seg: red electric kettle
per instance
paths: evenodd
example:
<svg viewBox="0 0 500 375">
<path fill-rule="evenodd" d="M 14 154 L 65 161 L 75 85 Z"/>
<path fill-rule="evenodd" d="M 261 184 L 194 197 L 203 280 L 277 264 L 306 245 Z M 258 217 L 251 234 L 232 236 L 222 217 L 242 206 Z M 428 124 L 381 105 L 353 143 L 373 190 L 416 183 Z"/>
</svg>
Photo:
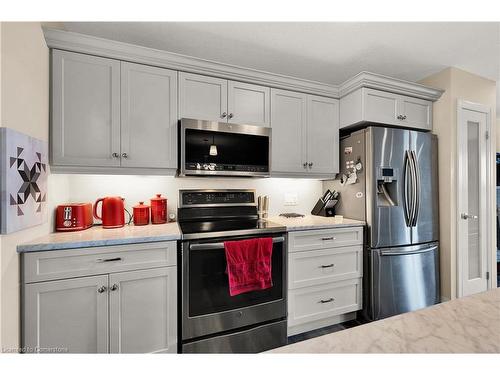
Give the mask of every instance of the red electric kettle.
<svg viewBox="0 0 500 375">
<path fill-rule="evenodd" d="M 105 197 L 97 200 L 94 205 L 93 210 L 93 214 L 96 219 L 102 220 L 102 224 L 103 228 L 116 228 L 123 227 L 125 223 L 125 210 L 123 200 L 123 198 L 119 197 Z M 97 212 L 98 202 L 102 202 L 101 216 L 98 216 Z"/>
</svg>

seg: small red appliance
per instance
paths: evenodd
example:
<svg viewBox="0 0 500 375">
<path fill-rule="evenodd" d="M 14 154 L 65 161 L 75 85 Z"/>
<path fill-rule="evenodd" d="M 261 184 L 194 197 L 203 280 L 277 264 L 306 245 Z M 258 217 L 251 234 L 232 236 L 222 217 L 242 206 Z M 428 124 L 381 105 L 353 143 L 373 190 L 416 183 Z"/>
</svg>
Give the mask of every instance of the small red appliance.
<svg viewBox="0 0 500 375">
<path fill-rule="evenodd" d="M 56 231 L 77 231 L 87 229 L 93 225 L 92 208 L 92 203 L 67 203 L 69 204 L 58 205 L 56 209 Z"/>
<path fill-rule="evenodd" d="M 94 205 L 93 212 L 94 218 L 102 220 L 102 224 L 103 228 L 117 228 L 125 226 L 125 209 L 124 205 L 123 198 L 119 197 L 105 197 L 97 200 Z M 97 215 L 97 210 L 99 202 L 102 202 L 101 216 Z"/>
<path fill-rule="evenodd" d="M 151 220 L 152 224 L 162 224 L 167 222 L 167 199 L 162 197 L 160 193 L 155 195 L 157 196 L 151 199 Z"/>
<path fill-rule="evenodd" d="M 149 224 L 149 219 L 150 215 L 149 210 L 149 206 L 145 205 L 144 206 L 144 202 L 139 202 L 139 204 L 133 207 L 133 217 L 134 225 L 145 225 Z"/>
</svg>

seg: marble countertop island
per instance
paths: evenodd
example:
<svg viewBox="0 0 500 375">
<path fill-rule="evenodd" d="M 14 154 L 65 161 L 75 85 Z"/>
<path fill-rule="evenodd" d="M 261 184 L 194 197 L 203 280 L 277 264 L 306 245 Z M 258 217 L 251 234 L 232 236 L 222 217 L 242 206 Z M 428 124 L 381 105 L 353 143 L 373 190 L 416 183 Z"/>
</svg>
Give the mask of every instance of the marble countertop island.
<svg viewBox="0 0 500 375">
<path fill-rule="evenodd" d="M 18 253 L 37 251 L 59 250 L 112 245 L 120 245 L 138 243 L 177 240 L 182 238 L 178 225 L 175 221 L 174 223 L 158 224 L 151 224 L 142 226 L 126 225 L 122 228 L 108 229 L 104 229 L 100 226 L 94 226 L 88 229 L 82 231 L 66 232 L 59 232 L 51 233 L 45 236 L 17 246 Z"/>
<path fill-rule="evenodd" d="M 275 349 L 268 353 L 500 353 L 500 288 L 447 302 L 427 308 L 370 323 Z"/>
<path fill-rule="evenodd" d="M 292 218 L 288 218 L 281 216 L 273 216 L 268 218 L 267 220 L 280 225 L 286 226 L 287 231 L 296 231 L 314 229 L 326 229 L 340 227 L 365 226 L 365 222 L 341 217 L 336 216 L 334 217 L 326 217 L 310 215 L 303 216 L 305 217 Z"/>
</svg>

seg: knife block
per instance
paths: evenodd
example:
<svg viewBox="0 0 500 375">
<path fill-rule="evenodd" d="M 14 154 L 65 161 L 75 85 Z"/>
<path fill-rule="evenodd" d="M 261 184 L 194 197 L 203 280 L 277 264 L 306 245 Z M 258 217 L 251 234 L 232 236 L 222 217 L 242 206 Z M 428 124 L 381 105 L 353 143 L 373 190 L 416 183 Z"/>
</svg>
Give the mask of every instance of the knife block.
<svg viewBox="0 0 500 375">
<path fill-rule="evenodd" d="M 320 197 L 311 212 L 312 215 L 318 216 L 331 217 L 335 216 L 335 206 L 338 202 L 338 200 L 331 200 L 324 203 Z"/>
</svg>

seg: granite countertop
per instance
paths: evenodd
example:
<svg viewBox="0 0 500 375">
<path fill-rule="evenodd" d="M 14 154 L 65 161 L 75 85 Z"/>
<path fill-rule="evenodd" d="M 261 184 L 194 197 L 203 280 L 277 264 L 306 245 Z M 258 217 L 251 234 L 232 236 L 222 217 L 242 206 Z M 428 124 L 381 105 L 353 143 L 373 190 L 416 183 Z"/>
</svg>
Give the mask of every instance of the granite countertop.
<svg viewBox="0 0 500 375">
<path fill-rule="evenodd" d="M 275 349 L 268 353 L 500 353 L 500 288 L 482 293 L 446 302 L 427 308 L 359 326 Z"/>
<path fill-rule="evenodd" d="M 340 227 L 365 226 L 365 222 L 346 218 L 334 217 L 326 217 L 310 215 L 305 215 L 307 216 L 296 218 L 287 218 L 280 216 L 269 217 L 267 220 L 286 227 L 288 231 L 296 231 L 314 229 L 324 229 Z"/>
<path fill-rule="evenodd" d="M 94 226 L 88 229 L 82 231 L 66 232 L 55 232 L 29 242 L 18 245 L 16 250 L 20 253 L 38 251 L 56 250 L 113 245 L 119 245 L 137 243 L 166 241 L 181 239 L 181 233 L 177 223 L 168 223 L 164 224 L 152 224 L 141 226 L 127 225 L 121 228 L 111 229 L 104 229 L 100 226 Z"/>
</svg>

